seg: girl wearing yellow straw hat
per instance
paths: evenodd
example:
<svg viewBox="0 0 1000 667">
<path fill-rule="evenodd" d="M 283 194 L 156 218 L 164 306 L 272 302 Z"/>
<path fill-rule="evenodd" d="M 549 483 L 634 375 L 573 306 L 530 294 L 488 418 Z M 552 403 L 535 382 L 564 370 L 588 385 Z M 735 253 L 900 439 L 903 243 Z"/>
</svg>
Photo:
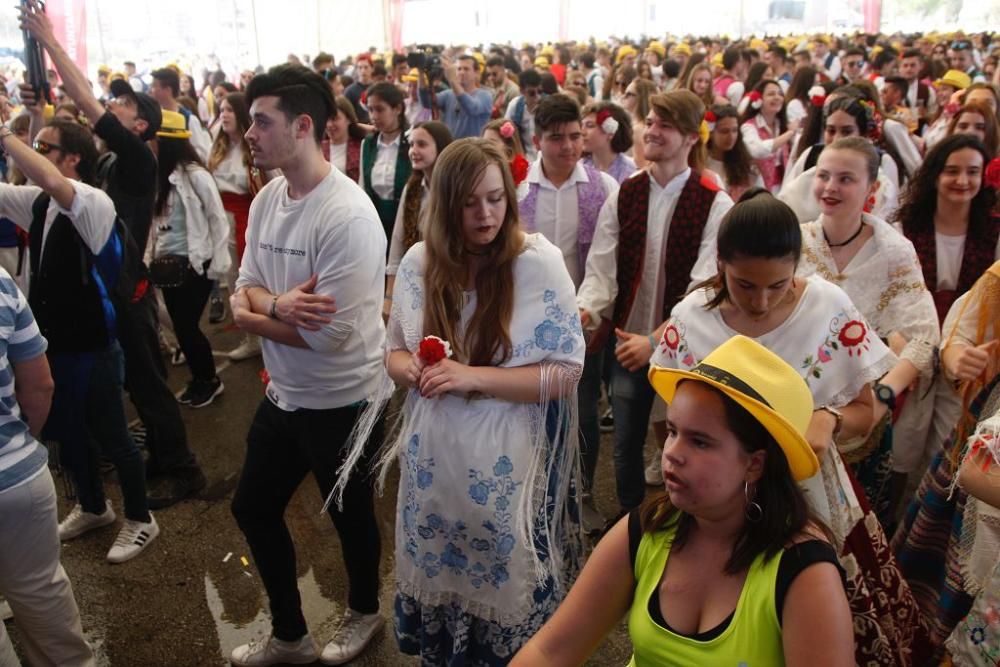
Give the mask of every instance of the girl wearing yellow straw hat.
<svg viewBox="0 0 1000 667">
<path fill-rule="evenodd" d="M 666 491 L 617 523 L 598 545 L 575 585 L 555 615 L 515 658 L 512 665 L 580 665 L 626 612 L 634 651 L 630 665 L 786 665 L 820 661 L 825 665 L 854 665 L 851 616 L 834 552 L 820 523 L 813 519 L 796 481 L 814 475 L 819 463 L 804 436 L 813 411 L 812 394 L 802 377 L 779 357 L 751 339 L 736 335 L 690 370 L 650 368 L 651 385 L 670 406 L 670 424 L 662 458 Z"/>
</svg>

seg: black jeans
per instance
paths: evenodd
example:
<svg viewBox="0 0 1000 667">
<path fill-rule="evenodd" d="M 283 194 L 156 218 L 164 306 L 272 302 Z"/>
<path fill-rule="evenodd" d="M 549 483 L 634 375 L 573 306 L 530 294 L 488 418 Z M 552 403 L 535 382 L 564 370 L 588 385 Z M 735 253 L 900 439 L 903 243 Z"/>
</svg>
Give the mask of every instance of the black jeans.
<svg viewBox="0 0 1000 667">
<path fill-rule="evenodd" d="M 349 435 L 361 410 L 356 406 L 324 410 L 301 409 L 291 412 L 281 410 L 265 397 L 259 406 L 247 437 L 247 455 L 232 505 L 232 512 L 249 545 L 269 598 L 274 636 L 281 640 L 294 641 L 308 633 L 297 585 L 295 549 L 283 516 L 293 494 L 310 470 L 314 475 L 322 498 L 327 497 L 336 480 L 336 472 L 345 458 Z M 341 511 L 332 503 L 329 512 L 341 541 L 349 585 L 348 603 L 351 609 L 363 613 L 378 612 L 380 537 L 374 510 L 372 480 L 368 470 L 370 457 L 366 456 L 346 486 Z M 373 447 L 382 440 L 380 426 L 369 440 Z"/>
<path fill-rule="evenodd" d="M 210 343 L 200 328 L 199 321 L 209 298 L 212 282 L 206 275 L 199 275 L 190 267 L 184 281 L 180 286 L 162 288 L 166 308 L 170 316 L 179 345 L 185 356 L 194 381 L 212 381 L 216 376 L 214 362 Z"/>
<path fill-rule="evenodd" d="M 200 468 L 188 444 L 185 427 L 178 403 L 166 382 L 167 372 L 159 346 L 156 297 L 151 287 L 142 300 L 118 311 L 118 326 L 119 340 L 125 356 L 125 387 L 146 430 L 146 446 L 150 455 L 147 464 L 147 474 L 165 473 L 178 477 L 190 477 L 198 474 Z"/>
</svg>

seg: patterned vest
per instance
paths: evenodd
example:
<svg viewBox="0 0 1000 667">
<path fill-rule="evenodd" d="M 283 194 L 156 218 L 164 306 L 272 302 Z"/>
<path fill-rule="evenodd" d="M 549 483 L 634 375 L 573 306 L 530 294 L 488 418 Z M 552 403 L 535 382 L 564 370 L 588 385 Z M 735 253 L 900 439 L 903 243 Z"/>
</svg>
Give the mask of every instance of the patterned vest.
<svg viewBox="0 0 1000 667">
<path fill-rule="evenodd" d="M 682 190 L 667 230 L 666 252 L 663 263 L 666 278 L 662 319 L 667 320 L 674 305 L 682 299 L 687 289 L 711 208 L 719 187 L 712 181 L 693 169 Z M 617 274 L 618 292 L 614 309 L 613 321 L 618 328 L 625 327 L 637 294 L 643 273 L 643 262 L 646 250 L 646 236 L 650 189 L 650 176 L 644 171 L 623 182 L 618 195 L 618 212 L 620 231 L 617 253 Z"/>
<path fill-rule="evenodd" d="M 934 299 L 940 324 L 942 324 L 951 306 L 957 298 L 969 290 L 978 278 L 994 263 L 996 246 L 1000 232 L 1000 216 L 991 216 L 987 225 L 977 229 L 969 228 L 967 235 L 956 290 L 938 290 L 936 246 L 936 236 L 932 224 L 929 229 L 914 230 L 904 223 L 903 230 L 905 235 L 913 244 L 921 265 L 925 282 Z"/>
<path fill-rule="evenodd" d="M 578 247 L 581 275 L 585 268 L 587 256 L 592 243 L 599 212 L 608 194 L 604 186 L 600 171 L 588 164 L 581 163 L 589 181 L 577 183 L 578 215 Z M 529 192 L 519 204 L 519 217 L 526 231 L 533 232 L 538 231 L 535 219 L 539 184 L 535 182 L 529 184 Z M 556 239 L 550 239 L 554 244 Z"/>
<path fill-rule="evenodd" d="M 356 182 L 359 182 L 360 172 L 360 157 L 362 140 L 353 138 L 349 138 L 347 145 L 345 172 L 348 177 Z"/>
<path fill-rule="evenodd" d="M 754 161 L 760 172 L 766 188 L 774 194 L 780 186 L 784 175 L 785 167 L 789 161 L 790 143 L 786 143 L 780 150 L 771 153 L 768 157 L 755 159 Z M 746 120 L 745 124 L 750 126 L 759 136 L 763 140 L 776 138 L 768 126 L 760 127 L 755 119 Z"/>
</svg>

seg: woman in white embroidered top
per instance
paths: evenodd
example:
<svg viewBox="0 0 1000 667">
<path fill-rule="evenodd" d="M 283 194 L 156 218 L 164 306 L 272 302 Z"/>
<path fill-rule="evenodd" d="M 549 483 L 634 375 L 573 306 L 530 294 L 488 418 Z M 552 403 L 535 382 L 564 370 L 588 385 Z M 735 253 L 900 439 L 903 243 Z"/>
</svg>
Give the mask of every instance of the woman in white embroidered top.
<svg viewBox="0 0 1000 667">
<path fill-rule="evenodd" d="M 747 108 L 740 120 L 740 129 L 747 149 L 756 162 L 766 188 L 775 194 L 780 190 L 784 169 L 788 166 L 791 143 L 801 121 L 787 121 L 785 114 L 785 100 L 782 88 L 778 82 L 772 79 L 766 79 L 759 82 L 747 96 L 749 101 Z"/>
<path fill-rule="evenodd" d="M 409 158 L 414 169 L 403 191 L 393 230 L 386 269 L 386 288 L 383 309 L 383 319 L 388 320 L 392 299 L 395 276 L 402 258 L 409 249 L 422 238 L 431 178 L 434 164 L 438 156 L 453 140 L 450 129 L 443 123 L 435 120 L 416 124 L 409 132 Z"/>
<path fill-rule="evenodd" d="M 830 527 L 835 548 L 848 572 L 847 587 L 857 635 L 856 658 L 857 664 L 906 664 L 900 657 L 913 645 L 919 613 L 889 552 L 882 547 L 887 539 L 871 512 L 864 510 L 836 443 L 867 435 L 872 425 L 873 396 L 868 384 L 892 368 L 896 360 L 890 350 L 878 339 L 843 290 L 817 276 L 796 278 L 802 244 L 801 228 L 791 210 L 761 189 L 749 191 L 727 214 L 718 233 L 719 275 L 690 292 L 673 310 L 650 362 L 652 367 L 692 369 L 712 351 L 735 335 L 749 336 L 774 353 L 802 375 L 811 392 L 815 409 L 804 436 L 820 461 L 820 472 L 800 484 L 814 513 Z M 877 602 L 872 591 L 882 596 Z"/>
<path fill-rule="evenodd" d="M 869 500 L 884 525 L 891 526 L 889 485 L 892 446 L 891 421 L 898 397 L 914 383 L 926 389 L 934 377 L 934 350 L 940 339 L 940 330 L 933 300 L 925 285 L 919 262 L 912 243 L 886 222 L 863 212 L 865 202 L 874 192 L 880 157 L 871 143 L 858 137 L 848 137 L 827 146 L 819 157 L 813 191 L 820 204 L 821 214 L 818 220 L 803 225 L 803 259 L 798 272 L 803 276 L 818 274 L 843 288 L 880 337 L 887 341 L 901 359 L 874 387 L 877 400 L 876 417 L 885 423 L 866 442 L 860 440 L 842 449 L 864 487 Z M 912 405 L 901 408 L 900 418 Z"/>
<path fill-rule="evenodd" d="M 229 226 L 215 180 L 205 168 L 190 142 L 184 117 L 179 113 L 164 111 L 158 138 L 158 191 L 154 207 L 156 234 L 150 271 L 151 280 L 160 288 L 181 350 L 192 374 L 192 379 L 178 400 L 183 404 L 198 408 L 208 405 L 223 391 L 222 381 L 216 374 L 211 347 L 198 322 L 208 300 L 213 281 L 225 278 L 231 264 L 228 248 Z"/>
<path fill-rule="evenodd" d="M 584 342 L 572 283 L 558 249 L 540 235 L 521 232 L 514 186 L 505 155 L 486 139 L 465 139 L 450 144 L 435 162 L 424 241 L 414 245 L 404 257 L 398 270 L 388 331 L 387 370 L 395 382 L 408 388 L 399 438 L 382 457 L 383 466 L 399 458 L 401 472 L 396 533 L 396 633 L 402 652 L 421 656 L 424 664 L 505 664 L 556 609 L 577 571 L 580 529 L 570 510 L 571 482 L 579 476 L 575 391 L 584 359 Z M 441 358 L 448 346 L 429 336 L 436 336 L 451 346 L 454 358 Z"/>
</svg>

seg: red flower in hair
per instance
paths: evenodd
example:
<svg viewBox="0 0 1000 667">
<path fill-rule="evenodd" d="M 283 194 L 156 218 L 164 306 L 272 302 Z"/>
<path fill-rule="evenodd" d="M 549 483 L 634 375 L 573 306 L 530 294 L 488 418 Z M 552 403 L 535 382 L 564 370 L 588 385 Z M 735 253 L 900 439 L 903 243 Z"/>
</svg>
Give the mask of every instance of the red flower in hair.
<svg viewBox="0 0 1000 667">
<path fill-rule="evenodd" d="M 996 190 L 1000 190 L 1000 158 L 994 158 L 987 166 L 984 175 L 984 184 Z"/>
<path fill-rule="evenodd" d="M 749 104 L 753 109 L 758 110 L 762 107 L 762 95 L 759 91 L 755 90 L 748 93 Z"/>
<path fill-rule="evenodd" d="M 706 110 L 704 117 L 705 122 L 711 124 L 717 122 L 717 118 L 715 114 L 710 110 Z"/>
<path fill-rule="evenodd" d="M 523 155 L 517 154 L 510 162 L 510 168 L 515 185 L 518 185 L 526 179 L 529 169 L 529 164 Z"/>
</svg>

